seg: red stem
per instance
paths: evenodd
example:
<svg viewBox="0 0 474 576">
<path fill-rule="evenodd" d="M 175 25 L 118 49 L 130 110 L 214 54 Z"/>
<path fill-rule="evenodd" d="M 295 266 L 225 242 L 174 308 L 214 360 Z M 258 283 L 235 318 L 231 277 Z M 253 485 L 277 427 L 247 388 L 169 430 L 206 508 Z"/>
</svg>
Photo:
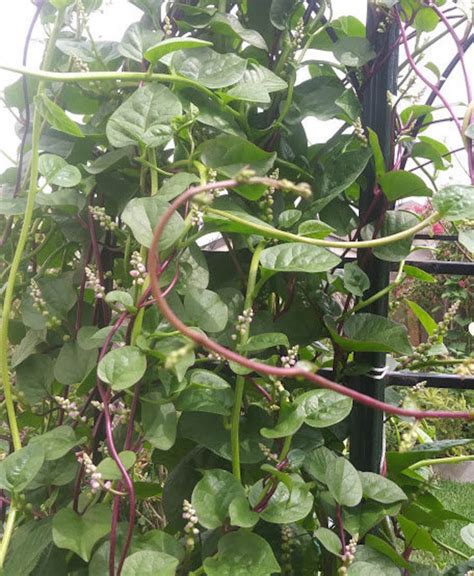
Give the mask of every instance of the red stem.
<svg viewBox="0 0 474 576">
<path fill-rule="evenodd" d="M 243 183 L 236 180 L 226 180 L 215 183 L 211 183 L 197 187 L 192 187 L 175 199 L 165 213 L 155 229 L 153 238 L 148 257 L 148 267 L 152 291 L 158 307 L 166 319 L 185 336 L 199 345 L 229 360 L 237 363 L 255 372 L 281 378 L 302 378 L 320 387 L 337 392 L 373 409 L 384 411 L 391 414 L 419 419 L 426 418 L 452 418 L 469 420 L 474 418 L 474 414 L 470 412 L 460 412 L 405 409 L 385 403 L 299 367 L 286 368 L 270 366 L 247 358 L 213 341 L 206 335 L 197 332 L 183 323 L 174 313 L 163 296 L 159 281 L 161 274 L 159 262 L 159 242 L 166 225 L 175 212 L 187 201 L 198 194 L 211 191 L 218 188 L 235 188 Z M 269 179 L 255 177 L 246 180 L 246 183 L 257 184 L 268 183 Z M 271 183 L 276 187 L 282 186 L 279 181 L 275 180 Z"/>
</svg>

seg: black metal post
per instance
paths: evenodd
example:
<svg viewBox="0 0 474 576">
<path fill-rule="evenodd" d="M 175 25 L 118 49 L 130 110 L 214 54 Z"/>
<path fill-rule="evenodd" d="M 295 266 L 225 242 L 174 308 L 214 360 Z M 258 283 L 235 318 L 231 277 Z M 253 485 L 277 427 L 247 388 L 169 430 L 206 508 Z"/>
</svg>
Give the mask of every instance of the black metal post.
<svg viewBox="0 0 474 576">
<path fill-rule="evenodd" d="M 374 3 L 369 2 L 367 16 L 367 37 L 376 51 L 378 61 L 377 72 L 367 79 L 363 95 L 363 114 L 362 119 L 364 126 L 369 127 L 377 133 L 387 167 L 391 161 L 393 126 L 391 108 L 388 102 L 388 91 L 395 95 L 397 84 L 398 58 L 398 49 L 393 49 L 397 34 L 396 25 L 390 24 L 385 32 L 378 32 L 379 26 L 385 15 Z M 351 415 L 350 456 L 352 462 L 360 470 L 379 472 L 383 450 L 383 414 L 361 405 L 355 405 Z M 357 355 L 357 361 L 372 366 L 371 376 L 366 375 L 355 378 L 350 385 L 367 395 L 382 400 L 384 399 L 384 386 L 382 375 L 385 367 L 386 357 L 383 353 L 362 353 Z M 379 260 L 369 250 L 360 250 L 358 254 L 358 263 L 370 277 L 370 288 L 364 297 L 368 297 L 386 287 L 390 280 L 390 263 Z M 369 207 L 373 206 L 375 190 L 375 174 L 372 166 L 367 173 L 367 185 L 361 192 L 359 209 L 361 221 L 379 221 L 387 207 L 381 197 L 375 208 L 368 213 Z M 388 298 L 381 298 L 363 311 L 387 317 L 388 312 Z"/>
</svg>

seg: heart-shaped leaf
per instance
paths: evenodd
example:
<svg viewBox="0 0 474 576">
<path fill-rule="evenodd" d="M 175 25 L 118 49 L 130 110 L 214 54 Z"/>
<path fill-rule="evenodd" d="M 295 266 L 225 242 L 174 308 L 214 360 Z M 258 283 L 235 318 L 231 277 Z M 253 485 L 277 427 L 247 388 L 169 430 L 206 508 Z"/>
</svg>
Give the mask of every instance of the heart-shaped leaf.
<svg viewBox="0 0 474 576">
<path fill-rule="evenodd" d="M 99 363 L 97 372 L 99 377 L 102 381 L 111 385 L 114 390 L 121 390 L 129 388 L 138 382 L 144 375 L 147 367 L 146 356 L 141 352 L 139 348 L 132 346 L 127 346 L 115 349 L 107 353 Z"/>
</svg>

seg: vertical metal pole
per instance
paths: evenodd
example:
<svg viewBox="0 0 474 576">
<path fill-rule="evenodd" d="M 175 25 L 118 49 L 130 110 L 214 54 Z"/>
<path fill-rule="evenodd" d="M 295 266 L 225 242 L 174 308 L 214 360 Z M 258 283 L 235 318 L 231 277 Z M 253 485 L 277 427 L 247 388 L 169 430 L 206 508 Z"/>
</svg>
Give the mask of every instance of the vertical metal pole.
<svg viewBox="0 0 474 576">
<path fill-rule="evenodd" d="M 373 45 L 378 57 L 375 63 L 377 70 L 366 83 L 363 95 L 363 110 L 362 119 L 364 126 L 369 127 L 377 133 L 387 167 L 391 161 L 393 126 L 391 108 L 388 102 L 387 91 L 395 95 L 397 84 L 398 58 L 398 47 L 390 53 L 397 38 L 397 27 L 392 23 L 384 33 L 376 32 L 384 14 L 369 0 L 367 16 L 367 37 Z M 350 456 L 352 462 L 359 470 L 379 472 L 383 453 L 384 434 L 383 413 L 361 405 L 355 405 L 351 415 Z M 351 385 L 363 393 L 380 400 L 384 400 L 384 384 L 382 376 L 387 356 L 383 353 L 361 353 L 356 355 L 356 362 L 372 366 L 372 371 L 368 374 L 355 378 Z M 358 254 L 358 263 L 370 277 L 370 288 L 364 296 L 366 298 L 386 287 L 390 280 L 390 263 L 378 259 L 368 250 L 360 250 Z M 369 167 L 366 176 L 366 186 L 361 192 L 359 209 L 361 221 L 378 221 L 386 208 L 382 197 L 368 216 L 368 211 L 373 202 L 375 190 L 375 175 L 373 167 Z M 372 306 L 365 308 L 363 312 L 386 316 L 388 313 L 388 297 L 377 300 Z"/>
</svg>

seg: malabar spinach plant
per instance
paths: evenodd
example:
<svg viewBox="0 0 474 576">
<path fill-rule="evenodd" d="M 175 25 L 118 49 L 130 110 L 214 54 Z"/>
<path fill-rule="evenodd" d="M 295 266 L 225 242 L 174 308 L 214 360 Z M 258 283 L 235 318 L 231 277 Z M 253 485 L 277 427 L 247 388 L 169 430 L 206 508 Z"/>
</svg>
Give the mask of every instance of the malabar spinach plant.
<svg viewBox="0 0 474 576">
<path fill-rule="evenodd" d="M 404 326 L 364 310 L 411 277 L 426 279 L 422 271 L 406 264 L 415 234 L 444 218 L 465 236 L 474 217 L 473 104 L 465 53 L 472 43 L 471 15 L 450 1 L 382 0 L 369 4 L 379 38 L 388 39 L 388 30 L 397 30 L 394 42 L 379 54 L 361 22 L 351 16 L 333 19 L 331 1 L 263 0 L 131 0 L 143 15 L 127 29 L 121 42 L 96 41 L 88 25 L 101 0 L 35 0 L 21 68 L 0 65 L 21 77 L 4 91 L 4 101 L 18 120 L 21 143 L 17 162 L 1 175 L 1 288 L 3 301 L 0 346 L 3 427 L 0 478 L 3 536 L 0 551 L 2 575 L 235 575 L 436 574 L 437 549 L 450 546 L 433 538 L 431 530 L 458 516 L 442 508 L 426 470 L 434 458 L 469 438 L 412 446 L 418 422 L 425 418 L 472 419 L 472 411 L 419 410 L 415 388 L 404 405 L 379 401 L 347 386 L 346 376 L 368 370 L 357 353 L 385 352 L 400 369 L 443 356 L 442 340 L 447 323 L 433 329 L 426 344 L 413 349 Z M 356 470 L 347 457 L 349 418 L 355 401 L 413 424 L 397 451 L 386 453 L 382 474 Z M 383 95 L 393 124 L 391 157 L 384 157 L 377 134 L 360 121 L 365 87 L 394 50 L 400 50 L 399 93 Z M 449 168 L 452 151 L 429 134 L 441 106 L 444 120 L 455 126 L 467 161 L 467 178 L 438 190 L 435 175 Z M 369 249 L 380 260 L 398 263 L 393 283 L 373 294 L 363 261 L 348 261 L 349 250 Z M 306 119 L 340 120 L 340 128 L 324 143 L 309 145 L 304 125 Z M 461 114 L 442 93 L 446 79 L 455 67 L 463 68 L 466 87 Z M 446 36 L 452 40 L 453 62 L 445 72 L 423 59 L 426 50 Z M 49 37 L 40 69 L 27 67 L 32 30 L 42 24 Z M 432 211 L 423 218 L 396 208 L 396 200 L 414 196 L 432 197 Z M 370 181 L 368 173 L 376 173 L 373 207 L 359 218 L 359 197 Z M 417 565 L 410 556 L 417 549 L 434 555 L 429 567 Z M 445 574 L 467 574 L 474 565 L 467 557 Z M 472 545 L 472 525 L 465 526 L 463 538 Z M 427 101 L 414 96 L 426 85 Z M 332 367 L 332 380 L 318 373 Z"/>
</svg>

